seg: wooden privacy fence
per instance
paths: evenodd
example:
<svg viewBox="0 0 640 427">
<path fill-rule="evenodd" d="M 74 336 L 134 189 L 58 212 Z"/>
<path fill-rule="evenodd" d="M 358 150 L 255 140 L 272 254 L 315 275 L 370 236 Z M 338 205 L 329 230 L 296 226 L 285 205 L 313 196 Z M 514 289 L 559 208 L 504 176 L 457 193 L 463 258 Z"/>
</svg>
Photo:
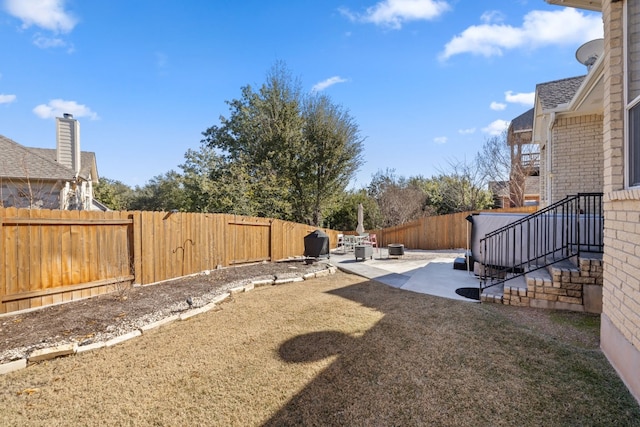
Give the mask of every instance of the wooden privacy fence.
<svg viewBox="0 0 640 427">
<path fill-rule="evenodd" d="M 504 213 L 534 213 L 538 207 L 530 207 L 497 209 L 482 211 L 470 211 L 445 215 L 425 217 L 399 226 L 383 229 L 369 230 L 369 233 L 376 233 L 378 246 L 386 246 L 393 243 L 399 243 L 410 249 L 433 250 L 467 248 L 467 242 L 470 224 L 465 218 L 471 214 L 481 212 Z"/>
<path fill-rule="evenodd" d="M 116 290 L 134 283 L 144 285 L 224 266 L 263 261 L 274 261 L 304 254 L 304 236 L 315 230 L 312 226 L 271 219 L 220 214 L 148 212 L 105 212 L 38 210 L 0 208 L 0 313 L 4 313 L 48 305 L 98 295 Z M 331 244 L 335 246 L 337 231 L 323 229 L 330 237 Z"/>
</svg>

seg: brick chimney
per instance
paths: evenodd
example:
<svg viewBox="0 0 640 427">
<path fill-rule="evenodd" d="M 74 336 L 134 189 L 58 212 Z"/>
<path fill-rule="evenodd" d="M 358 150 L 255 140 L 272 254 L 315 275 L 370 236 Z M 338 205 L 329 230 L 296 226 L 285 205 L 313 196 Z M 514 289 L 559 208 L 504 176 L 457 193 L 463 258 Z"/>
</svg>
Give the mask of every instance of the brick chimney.
<svg viewBox="0 0 640 427">
<path fill-rule="evenodd" d="M 72 114 L 65 113 L 62 118 L 56 117 L 56 140 L 57 144 L 56 149 L 56 159 L 58 163 L 69 168 L 74 171 L 76 178 L 81 170 L 80 141 L 80 126 L 78 121 L 74 119 Z"/>
</svg>

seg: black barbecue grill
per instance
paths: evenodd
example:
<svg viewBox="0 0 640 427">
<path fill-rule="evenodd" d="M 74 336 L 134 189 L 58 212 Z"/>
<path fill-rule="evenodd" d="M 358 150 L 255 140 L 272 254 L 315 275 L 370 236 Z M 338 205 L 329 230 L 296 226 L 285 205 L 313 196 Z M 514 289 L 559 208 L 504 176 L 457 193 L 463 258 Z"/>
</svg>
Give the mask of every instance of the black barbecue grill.
<svg viewBox="0 0 640 427">
<path fill-rule="evenodd" d="M 304 237 L 304 256 L 308 258 L 320 258 L 324 257 L 328 258 L 330 257 L 329 244 L 329 236 L 321 230 L 317 230 Z"/>
</svg>

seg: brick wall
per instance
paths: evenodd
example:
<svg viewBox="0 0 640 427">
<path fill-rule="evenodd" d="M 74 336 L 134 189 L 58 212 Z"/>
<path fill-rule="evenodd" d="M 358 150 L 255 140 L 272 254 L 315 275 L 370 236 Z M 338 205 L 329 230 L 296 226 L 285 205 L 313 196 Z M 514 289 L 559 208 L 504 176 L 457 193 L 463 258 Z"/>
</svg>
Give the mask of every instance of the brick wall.
<svg viewBox="0 0 640 427">
<path fill-rule="evenodd" d="M 552 153 L 552 170 L 553 174 L 552 185 L 552 203 L 562 199 L 567 196 L 583 192 L 603 192 L 603 152 L 602 148 L 603 128 L 603 116 L 598 114 L 572 117 L 564 117 L 557 120 L 553 130 Z"/>
<path fill-rule="evenodd" d="M 640 190 L 624 190 L 624 167 L 622 155 L 624 151 L 623 122 L 624 109 L 623 48 L 622 7 L 611 5 L 606 2 L 605 37 L 607 45 L 609 67 L 605 67 L 605 101 L 604 145 L 605 219 L 605 285 L 603 293 L 603 311 L 610 319 L 615 326 L 636 348 L 640 350 L 640 243 Z"/>
<path fill-rule="evenodd" d="M 604 263 L 603 308 L 601 334 L 602 349 L 636 398 L 640 402 L 640 320 L 640 189 L 625 189 L 624 184 L 625 165 L 624 160 L 624 113 L 625 109 L 624 84 L 624 51 L 623 10 L 628 5 L 635 5 L 635 23 L 632 15 L 628 17 L 630 27 L 637 28 L 640 11 L 636 2 L 607 2 L 602 2 L 605 40 L 604 105 L 603 143 L 604 149 L 605 247 L 603 259 Z"/>
<path fill-rule="evenodd" d="M 30 180 L 21 180 L 17 179 L 0 185 L 0 206 L 5 207 L 31 208 L 38 209 L 60 209 L 60 195 L 61 187 L 60 183 L 53 183 L 36 179 Z"/>
<path fill-rule="evenodd" d="M 629 26 L 628 35 L 628 51 L 627 49 L 629 72 L 628 77 L 629 95 L 628 99 L 631 101 L 640 95 L 640 24 L 640 3 L 636 1 L 634 2 L 629 2 L 628 7 L 629 22 L 633 24 Z"/>
<path fill-rule="evenodd" d="M 623 116 L 624 111 L 623 72 L 623 30 L 622 26 L 623 20 L 622 3 L 613 5 L 608 2 L 603 2 L 603 13 L 605 37 L 604 95 L 604 113 L 605 119 L 603 125 L 604 169 L 604 192 L 606 193 L 624 188 L 624 165 L 623 161 L 624 147 L 624 139 Z"/>
<path fill-rule="evenodd" d="M 603 293 L 603 311 L 622 334 L 629 341 L 640 351 L 640 204 L 640 190 L 624 192 L 628 198 L 623 201 L 621 192 L 615 196 L 619 199 L 606 202 L 605 207 L 605 251 L 603 259 L 605 264 L 605 287 Z"/>
</svg>

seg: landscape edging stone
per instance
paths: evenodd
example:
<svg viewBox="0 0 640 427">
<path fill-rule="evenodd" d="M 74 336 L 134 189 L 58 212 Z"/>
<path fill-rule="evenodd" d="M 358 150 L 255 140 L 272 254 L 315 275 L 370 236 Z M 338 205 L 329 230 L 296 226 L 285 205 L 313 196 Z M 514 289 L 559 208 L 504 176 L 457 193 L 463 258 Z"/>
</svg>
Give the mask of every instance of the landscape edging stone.
<svg viewBox="0 0 640 427">
<path fill-rule="evenodd" d="M 149 324 L 128 333 L 113 338 L 104 342 L 97 342 L 85 345 L 80 345 L 76 342 L 68 344 L 64 344 L 46 348 L 34 350 L 28 357 L 15 360 L 0 364 L 0 375 L 2 375 L 26 368 L 32 363 L 56 358 L 71 355 L 79 354 L 99 349 L 113 346 L 140 336 L 145 332 L 170 323 L 179 319 L 184 320 L 190 317 L 207 312 L 216 307 L 218 303 L 225 300 L 230 297 L 232 292 L 225 292 L 215 298 L 205 306 L 189 311 L 194 313 L 183 318 L 183 315 L 174 315 Z M 239 292 L 252 290 L 256 286 L 261 286 L 267 284 L 281 284 L 304 281 L 313 278 L 322 277 L 330 274 L 334 274 L 338 270 L 329 263 L 327 269 L 319 271 L 310 276 L 310 273 L 305 275 L 291 278 L 276 280 L 263 280 L 251 281 L 250 285 L 245 285 Z"/>
</svg>

